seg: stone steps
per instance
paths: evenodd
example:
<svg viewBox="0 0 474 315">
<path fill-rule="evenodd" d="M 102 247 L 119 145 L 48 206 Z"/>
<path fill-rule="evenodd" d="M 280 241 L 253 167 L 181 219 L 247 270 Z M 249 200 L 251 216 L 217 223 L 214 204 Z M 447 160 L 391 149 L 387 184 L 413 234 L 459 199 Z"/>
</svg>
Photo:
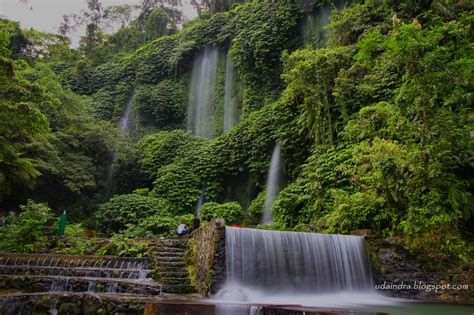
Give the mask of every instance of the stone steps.
<svg viewBox="0 0 474 315">
<path fill-rule="evenodd" d="M 166 283 L 166 286 L 171 286 L 169 285 L 178 286 L 190 286 L 191 284 L 189 277 L 185 278 L 160 278 L 161 282 Z"/>
<path fill-rule="evenodd" d="M 164 253 L 168 252 L 181 253 L 183 252 L 183 248 L 179 247 L 172 247 L 164 246 L 166 247 L 160 246 L 155 246 L 152 250 L 151 248 L 151 253 Z"/>
<path fill-rule="evenodd" d="M 172 267 L 179 268 L 185 268 L 186 266 L 185 262 L 183 261 L 162 261 L 157 263 L 159 267 L 163 267 L 168 268 Z"/>
<path fill-rule="evenodd" d="M 185 239 L 171 239 L 169 240 L 162 240 L 155 245 L 151 251 L 151 257 L 155 268 L 154 273 L 155 277 L 162 285 L 162 292 L 167 293 L 186 294 L 195 293 L 195 288 L 192 286 L 187 269 L 185 255 L 187 240 Z"/>
<path fill-rule="evenodd" d="M 178 271 L 164 272 L 157 272 L 156 275 L 160 278 L 185 278 L 189 277 L 188 272 L 181 270 L 176 270 Z"/>
<path fill-rule="evenodd" d="M 159 256 L 154 259 L 160 263 L 165 262 L 185 262 L 185 260 L 184 256 L 177 256 L 161 257 Z"/>
<path fill-rule="evenodd" d="M 170 251 L 166 252 L 166 251 L 161 252 L 156 252 L 155 255 L 157 257 L 184 257 L 184 253 L 180 250 L 178 251 Z"/>
<path fill-rule="evenodd" d="M 166 293 L 183 294 L 191 294 L 196 292 L 196 291 L 192 286 L 188 285 L 163 285 L 162 290 L 162 292 Z"/>
</svg>

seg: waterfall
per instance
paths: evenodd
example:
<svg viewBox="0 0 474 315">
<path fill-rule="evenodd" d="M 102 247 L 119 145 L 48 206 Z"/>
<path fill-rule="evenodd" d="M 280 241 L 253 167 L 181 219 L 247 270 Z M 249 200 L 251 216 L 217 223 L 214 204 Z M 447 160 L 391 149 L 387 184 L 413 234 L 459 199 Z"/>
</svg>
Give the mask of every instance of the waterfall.
<svg viewBox="0 0 474 315">
<path fill-rule="evenodd" d="M 133 117 L 131 114 L 132 105 L 133 101 L 133 97 L 135 93 L 135 88 L 134 88 L 131 95 L 126 104 L 121 118 L 119 122 L 119 127 L 124 133 L 129 134 L 132 128 L 133 124 Z"/>
<path fill-rule="evenodd" d="M 322 5 L 314 11 L 305 13 L 303 19 L 302 29 L 301 30 L 304 44 L 309 45 L 316 46 L 321 43 L 324 43 L 330 31 L 325 27 L 330 23 L 329 18 L 332 12 L 332 5 L 339 9 L 344 8 L 346 1 L 344 0 L 336 0 L 333 5 L 327 4 Z"/>
<path fill-rule="evenodd" d="M 215 91 L 216 75 L 218 56 L 218 49 L 214 47 L 206 47 L 202 53 L 198 55 L 193 64 L 189 94 L 187 118 L 187 129 L 191 131 L 194 135 L 210 138 L 214 137 L 213 122 L 213 118 L 215 106 Z"/>
<path fill-rule="evenodd" d="M 123 133 L 128 135 L 132 130 L 133 124 L 134 122 L 132 113 L 133 97 L 135 94 L 135 88 L 133 88 L 132 93 L 128 100 L 126 104 L 119 122 L 118 126 Z M 112 156 L 110 162 L 107 166 L 105 184 L 105 197 L 107 198 L 111 196 L 113 187 L 113 175 L 114 167 L 117 161 L 117 148 L 112 152 Z"/>
<path fill-rule="evenodd" d="M 319 43 L 324 42 L 328 34 L 328 30 L 324 27 L 329 24 L 329 17 L 331 13 L 331 9 L 329 5 L 324 5 L 316 11 L 311 13 L 305 14 L 303 20 L 302 33 L 303 41 L 305 45 L 310 45 L 315 46 Z"/>
<path fill-rule="evenodd" d="M 234 78 L 233 80 L 234 72 L 234 68 L 229 55 L 227 55 L 226 58 L 225 83 L 224 100 L 224 132 L 230 129 L 237 123 L 239 119 L 236 106 L 237 106 L 237 100 L 233 90 L 234 86 Z"/>
<path fill-rule="evenodd" d="M 273 151 L 267 176 L 266 191 L 264 206 L 264 210 L 261 222 L 263 224 L 271 224 L 273 215 L 271 211 L 273 203 L 280 189 L 282 176 L 281 149 L 280 145 L 276 144 Z"/>
<path fill-rule="evenodd" d="M 199 210 L 200 208 L 203 204 L 205 200 L 204 189 L 202 189 L 200 193 L 200 196 L 197 202 L 196 201 L 196 206 L 194 212 L 195 214 L 199 214 Z"/>
<path fill-rule="evenodd" d="M 249 299 L 247 292 L 262 290 L 268 295 L 277 294 L 320 294 L 335 293 L 344 291 L 361 292 L 373 292 L 371 273 L 362 237 L 327 234 L 288 232 L 226 227 L 225 236 L 227 277 L 226 286 L 221 294 L 228 294 L 226 290 L 233 290 L 232 297 L 243 300 Z"/>
</svg>

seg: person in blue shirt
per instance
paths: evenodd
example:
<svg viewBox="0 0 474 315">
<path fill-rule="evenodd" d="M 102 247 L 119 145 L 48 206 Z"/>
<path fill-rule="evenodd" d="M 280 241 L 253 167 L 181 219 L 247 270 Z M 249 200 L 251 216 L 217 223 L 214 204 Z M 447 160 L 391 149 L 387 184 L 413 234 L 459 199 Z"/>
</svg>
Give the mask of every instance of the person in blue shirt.
<svg viewBox="0 0 474 315">
<path fill-rule="evenodd" d="M 178 236 L 180 236 L 180 237 L 185 235 L 190 232 L 189 231 L 187 228 L 187 224 L 186 221 L 181 221 L 181 224 L 178 226 L 177 231 Z"/>
</svg>

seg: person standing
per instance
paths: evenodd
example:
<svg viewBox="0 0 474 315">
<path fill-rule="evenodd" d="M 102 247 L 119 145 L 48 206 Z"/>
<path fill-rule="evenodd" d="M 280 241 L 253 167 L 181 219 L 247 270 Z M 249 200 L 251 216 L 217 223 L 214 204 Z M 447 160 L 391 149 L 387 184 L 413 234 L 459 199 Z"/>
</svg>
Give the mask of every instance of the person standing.
<svg viewBox="0 0 474 315">
<path fill-rule="evenodd" d="M 193 230 L 195 230 L 199 228 L 200 226 L 200 220 L 198 214 L 199 213 L 194 213 L 193 224 Z"/>
</svg>

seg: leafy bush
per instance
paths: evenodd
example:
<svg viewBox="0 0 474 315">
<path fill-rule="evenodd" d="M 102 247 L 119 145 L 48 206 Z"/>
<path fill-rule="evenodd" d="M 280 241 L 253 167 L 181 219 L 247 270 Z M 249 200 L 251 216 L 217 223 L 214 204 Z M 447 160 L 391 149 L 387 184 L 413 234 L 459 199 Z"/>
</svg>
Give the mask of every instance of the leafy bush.
<svg viewBox="0 0 474 315">
<path fill-rule="evenodd" d="M 241 223 L 243 218 L 243 214 L 241 206 L 236 202 L 227 202 L 223 204 L 219 204 L 215 202 L 207 202 L 200 207 L 199 214 L 202 220 L 209 221 L 220 218 L 224 220 L 227 224 L 237 223 Z"/>
<path fill-rule="evenodd" d="M 105 245 L 101 247 L 96 251 L 95 255 L 99 256 L 106 255 L 110 255 L 124 257 L 135 257 L 139 258 L 147 256 L 148 248 L 148 244 L 132 240 L 119 237 L 113 237 L 110 242 Z"/>
<path fill-rule="evenodd" d="M 38 252 L 45 251 L 48 247 L 51 240 L 51 236 L 56 233 L 57 226 L 50 208 L 46 204 L 40 203 L 36 203 L 32 200 L 28 200 L 27 204 L 20 206 L 20 212 L 15 215 L 7 215 L 6 220 L 7 224 L 0 227 L 0 251 L 5 252 Z"/>
<path fill-rule="evenodd" d="M 143 219 L 137 224 L 127 224 L 128 228 L 124 231 L 119 234 L 123 236 L 129 238 L 141 238 L 150 236 L 155 237 L 172 237 L 176 236 L 177 228 L 179 224 L 183 221 L 187 222 L 188 226 L 191 226 L 193 216 L 189 214 L 190 215 L 174 216 L 154 215 L 147 217 Z"/>
<path fill-rule="evenodd" d="M 387 32 L 392 24 L 390 20 L 391 16 L 390 7 L 384 2 L 369 1 L 363 4 L 357 4 L 338 10 L 334 10 L 330 18 L 328 46 L 333 47 L 350 45 L 356 43 L 361 35 L 377 27 Z"/>
<path fill-rule="evenodd" d="M 174 212 L 172 205 L 168 201 L 152 197 L 139 195 L 140 194 L 128 194 L 126 195 L 118 195 L 113 197 L 107 202 L 99 206 L 99 209 L 96 215 L 97 224 L 107 233 L 118 232 L 126 229 L 128 224 L 137 224 L 144 218 L 154 215 L 160 215 L 164 216 Z"/>
<path fill-rule="evenodd" d="M 65 236 L 72 237 L 81 237 L 85 236 L 86 230 L 82 225 L 81 223 L 78 223 L 74 224 L 67 224 L 65 227 Z"/>
<path fill-rule="evenodd" d="M 266 192 L 265 190 L 261 192 L 260 192 L 257 197 L 253 200 L 252 201 L 248 209 L 246 219 L 247 223 L 252 225 L 256 225 L 260 223 L 263 214 Z"/>
<path fill-rule="evenodd" d="M 103 242 L 96 238 L 76 237 L 71 236 L 66 238 L 62 237 L 57 239 L 54 246 L 51 250 L 53 254 L 74 255 L 93 255 L 99 249 Z M 67 224 L 66 229 L 67 231 L 68 226 Z"/>
</svg>

